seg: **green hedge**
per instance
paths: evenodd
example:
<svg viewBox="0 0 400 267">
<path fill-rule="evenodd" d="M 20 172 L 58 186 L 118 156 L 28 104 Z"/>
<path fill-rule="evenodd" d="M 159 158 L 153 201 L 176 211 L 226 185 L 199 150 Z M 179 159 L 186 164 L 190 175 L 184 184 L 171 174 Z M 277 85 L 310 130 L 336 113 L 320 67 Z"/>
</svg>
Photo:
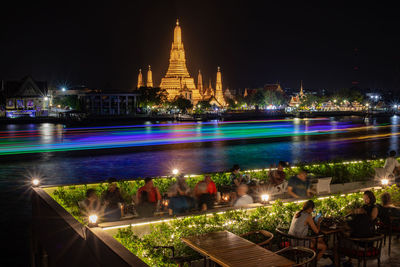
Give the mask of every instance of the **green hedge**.
<svg viewBox="0 0 400 267">
<path fill-rule="evenodd" d="M 332 177 L 332 183 L 341 183 L 359 181 L 365 181 L 371 179 L 374 172 L 374 167 L 383 167 L 383 160 L 373 160 L 369 161 L 365 160 L 351 163 L 341 162 L 325 162 L 309 164 L 303 163 L 291 168 L 285 170 L 288 178 L 296 174 L 300 169 L 304 169 L 320 177 Z M 70 213 L 81 222 L 84 222 L 80 215 L 78 202 L 84 199 L 87 188 L 94 188 L 99 196 L 106 190 L 108 184 L 104 183 L 94 184 L 74 186 L 63 186 L 59 187 L 51 194 L 54 199 Z M 138 180 L 128 181 L 122 180 L 117 183 L 126 202 L 131 202 L 133 196 L 136 192 L 138 188 L 144 185 L 144 181 L 139 178 Z M 218 188 L 225 186 L 230 185 L 229 172 L 222 173 L 214 173 L 210 175 Z M 169 186 L 177 180 L 174 178 L 158 178 L 153 180 L 156 187 L 157 186 L 162 194 L 166 192 Z M 261 181 L 266 181 L 268 176 L 268 170 L 262 170 L 260 171 L 246 171 L 250 176 Z M 197 182 L 203 179 L 204 175 L 197 175 L 188 177 L 187 182 L 192 189 Z"/>
<path fill-rule="evenodd" d="M 276 201 L 271 207 L 260 207 L 250 210 L 238 210 L 230 211 L 220 214 L 214 214 L 210 216 L 202 215 L 193 216 L 177 219 L 151 226 L 151 233 L 140 237 L 134 234 L 132 228 L 126 228 L 120 229 L 114 237 L 133 253 L 139 257 L 150 266 L 176 266 L 169 258 L 171 256 L 153 248 L 155 246 L 175 246 L 176 256 L 189 256 L 196 253 L 180 241 L 182 237 L 196 235 L 212 232 L 226 230 L 230 231 L 236 234 L 241 234 L 246 232 L 264 229 L 273 232 L 276 227 L 289 227 L 293 214 L 301 208 L 302 203 L 289 203 L 285 204 L 280 201 Z M 351 210 L 362 205 L 362 193 L 355 193 L 343 196 L 337 195 L 322 199 L 314 199 L 316 204 L 316 210 L 321 211 L 324 216 L 342 216 L 346 214 Z M 374 191 L 378 200 L 383 192 L 389 192 L 392 196 L 394 203 L 400 204 L 400 188 L 395 186 L 381 190 Z"/>
</svg>

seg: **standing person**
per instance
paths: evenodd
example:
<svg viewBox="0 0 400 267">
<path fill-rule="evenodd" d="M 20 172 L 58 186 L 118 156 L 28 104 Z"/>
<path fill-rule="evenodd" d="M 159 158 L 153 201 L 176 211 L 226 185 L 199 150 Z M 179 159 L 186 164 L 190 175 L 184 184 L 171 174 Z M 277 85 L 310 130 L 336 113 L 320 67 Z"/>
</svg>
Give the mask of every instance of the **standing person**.
<svg viewBox="0 0 400 267">
<path fill-rule="evenodd" d="M 121 194 L 119 188 L 117 187 L 116 178 L 112 178 L 108 180 L 109 184 L 109 185 L 107 190 L 103 193 L 102 200 L 105 206 L 105 212 L 104 217 L 106 221 L 115 221 L 120 220 L 121 217 L 124 216 L 123 209 L 123 205 L 124 201 Z"/>
<path fill-rule="evenodd" d="M 160 206 L 161 200 L 161 195 L 157 187 L 155 187 L 152 179 L 150 178 L 146 178 L 145 181 L 145 185 L 138 189 L 136 196 L 135 202 L 138 206 L 137 205 L 138 209 L 141 209 L 140 205 L 141 206 L 146 207 L 146 210 L 153 210 L 153 214 Z"/>
<path fill-rule="evenodd" d="M 248 190 L 248 186 L 246 184 L 242 184 L 238 186 L 237 191 L 238 198 L 234 201 L 233 206 L 235 207 L 239 207 L 248 205 L 253 203 L 253 198 L 249 195 L 247 194 Z"/>
<path fill-rule="evenodd" d="M 303 170 L 301 170 L 297 175 L 290 178 L 288 184 L 288 192 L 292 197 L 297 198 L 304 198 L 312 196 L 310 189 L 310 184 L 308 180 L 307 179 L 307 172 Z"/>
<path fill-rule="evenodd" d="M 312 200 L 308 200 L 303 204 L 303 208 L 298 212 L 294 215 L 290 227 L 288 234 L 298 237 L 303 238 L 307 236 L 310 228 L 316 234 L 318 234 L 320 230 L 320 224 L 322 220 L 322 216 L 318 220 L 316 224 L 311 214 L 314 209 L 315 205 Z M 314 248 L 317 247 L 319 251 L 317 256 L 317 260 L 320 260 L 327 248 L 327 247 L 322 238 L 318 238 L 317 245 L 314 239 L 310 246 Z"/>
</svg>

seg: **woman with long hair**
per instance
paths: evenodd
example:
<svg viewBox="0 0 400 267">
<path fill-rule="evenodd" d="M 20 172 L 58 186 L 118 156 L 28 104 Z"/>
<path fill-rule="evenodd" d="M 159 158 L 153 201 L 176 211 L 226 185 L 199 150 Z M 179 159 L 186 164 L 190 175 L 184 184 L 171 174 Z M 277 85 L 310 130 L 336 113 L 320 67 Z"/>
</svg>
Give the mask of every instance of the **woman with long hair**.
<svg viewBox="0 0 400 267">
<path fill-rule="evenodd" d="M 304 202 L 303 207 L 300 211 L 295 214 L 290 225 L 289 234 L 300 238 L 305 237 L 308 235 L 309 228 L 311 228 L 314 233 L 318 234 L 320 230 L 320 224 L 322 219 L 321 216 L 315 224 L 314 220 L 312 215 L 315 205 L 312 200 L 307 200 L 309 201 Z M 322 238 L 318 238 L 317 242 L 312 242 L 310 246 L 315 248 L 315 245 L 319 251 L 317 257 L 318 261 L 323 255 L 327 248 L 327 247 Z"/>
</svg>

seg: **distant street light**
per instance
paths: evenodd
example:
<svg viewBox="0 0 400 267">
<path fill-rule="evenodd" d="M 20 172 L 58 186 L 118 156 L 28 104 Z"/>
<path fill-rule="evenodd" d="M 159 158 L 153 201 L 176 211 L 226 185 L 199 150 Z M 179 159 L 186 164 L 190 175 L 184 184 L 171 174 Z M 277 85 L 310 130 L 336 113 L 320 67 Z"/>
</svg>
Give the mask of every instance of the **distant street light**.
<svg viewBox="0 0 400 267">
<path fill-rule="evenodd" d="M 65 89 L 67 88 L 63 87 L 60 89 L 64 92 L 67 90 Z"/>
<path fill-rule="evenodd" d="M 44 98 L 45 101 L 48 101 L 49 99 L 46 95 Z"/>
</svg>

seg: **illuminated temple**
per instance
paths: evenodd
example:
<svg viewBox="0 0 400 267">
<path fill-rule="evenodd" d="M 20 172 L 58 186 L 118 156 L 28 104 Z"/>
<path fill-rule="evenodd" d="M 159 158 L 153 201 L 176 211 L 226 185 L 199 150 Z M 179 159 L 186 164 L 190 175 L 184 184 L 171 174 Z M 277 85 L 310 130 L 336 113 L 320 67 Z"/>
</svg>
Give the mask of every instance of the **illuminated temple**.
<svg viewBox="0 0 400 267">
<path fill-rule="evenodd" d="M 184 47 L 182 40 L 182 34 L 178 19 L 174 31 L 174 36 L 170 53 L 169 66 L 166 75 L 161 79 L 160 88 L 166 90 L 168 94 L 168 100 L 173 100 L 178 97 L 181 96 L 192 101 L 193 104 L 197 104 L 197 102 L 204 100 L 210 101 L 211 104 L 215 104 L 218 106 L 225 106 L 226 104 L 224 97 L 222 86 L 222 80 L 220 68 L 218 67 L 215 90 L 211 87 L 211 79 L 208 88 L 204 88 L 203 85 L 202 76 L 200 70 L 198 75 L 197 88 L 196 86 L 194 78 L 192 78 L 187 68 Z M 143 86 L 144 82 L 142 78 L 141 70 L 139 70 L 138 83 L 138 87 Z M 147 83 L 147 87 L 153 87 L 151 86 Z"/>
</svg>

